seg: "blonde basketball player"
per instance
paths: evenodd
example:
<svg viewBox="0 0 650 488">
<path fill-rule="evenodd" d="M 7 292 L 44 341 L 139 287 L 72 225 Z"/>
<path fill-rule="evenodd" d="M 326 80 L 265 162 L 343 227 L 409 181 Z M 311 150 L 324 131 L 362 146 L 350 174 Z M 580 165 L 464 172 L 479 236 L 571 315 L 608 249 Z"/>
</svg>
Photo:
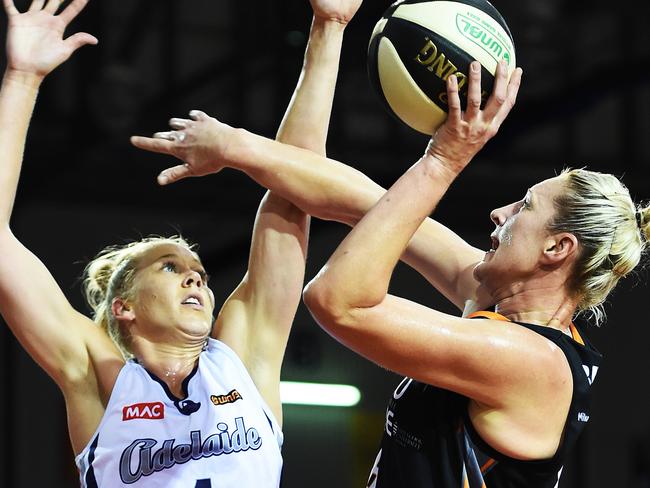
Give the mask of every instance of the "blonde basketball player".
<svg viewBox="0 0 650 488">
<path fill-rule="evenodd" d="M 12 0 L 3 0 L 9 20 L 7 36 L 7 67 L 0 91 L 0 146 L 3 150 L 0 177 L 0 312 L 21 344 L 59 386 L 65 398 L 70 438 L 84 487 L 140 486 L 191 487 L 278 487 L 281 474 L 282 413 L 279 392 L 280 369 L 291 325 L 302 290 L 309 217 L 302 211 L 273 192 L 264 195 L 254 226 L 248 269 L 242 281 L 222 307 L 213 327 L 214 296 L 208 287 L 206 271 L 193 247 L 180 237 L 147 239 L 106 249 L 86 267 L 85 288 L 95 321 L 74 310 L 45 266 L 14 237 L 9 226 L 29 121 L 42 80 L 81 46 L 98 42 L 93 36 L 82 32 L 63 39 L 66 26 L 82 11 L 88 0 L 74 0 L 59 12 L 60 0 L 33 0 L 26 13 L 19 12 Z M 312 0 L 314 16 L 302 74 L 277 138 L 323 154 L 343 32 L 361 0 Z"/>
</svg>

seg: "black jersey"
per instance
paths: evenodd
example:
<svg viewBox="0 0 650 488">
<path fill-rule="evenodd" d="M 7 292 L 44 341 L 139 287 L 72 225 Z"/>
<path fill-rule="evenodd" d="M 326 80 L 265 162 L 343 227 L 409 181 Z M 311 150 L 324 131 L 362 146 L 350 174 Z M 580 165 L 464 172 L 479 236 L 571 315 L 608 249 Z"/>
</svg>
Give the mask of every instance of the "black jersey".
<svg viewBox="0 0 650 488">
<path fill-rule="evenodd" d="M 524 323 L 513 323 L 508 326 L 522 326 L 542 335 L 560 347 L 566 356 L 572 373 L 574 391 L 561 443 L 554 457 L 545 460 L 521 461 L 503 455 L 485 443 L 472 426 L 467 410 L 469 399 L 461 395 L 407 378 L 403 379 L 396 389 L 387 407 L 385 428 L 381 445 L 367 484 L 368 488 L 551 488 L 557 487 L 565 458 L 589 419 L 589 389 L 596 375 L 602 356 L 589 343 L 584 341 L 576 328 L 572 325 L 573 338 L 556 329 Z"/>
</svg>

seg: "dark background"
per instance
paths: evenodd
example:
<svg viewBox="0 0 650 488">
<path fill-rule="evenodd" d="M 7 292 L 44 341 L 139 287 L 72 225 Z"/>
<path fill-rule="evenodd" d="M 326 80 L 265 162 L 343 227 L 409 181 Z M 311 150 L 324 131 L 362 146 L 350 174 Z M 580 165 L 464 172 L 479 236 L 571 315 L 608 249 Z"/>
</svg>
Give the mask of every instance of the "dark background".
<svg viewBox="0 0 650 488">
<path fill-rule="evenodd" d="M 69 31 L 86 30 L 100 38 L 100 46 L 86 47 L 44 82 L 32 123 L 13 220 L 14 233 L 47 264 L 75 307 L 85 311 L 78 280 L 86 261 L 106 245 L 153 234 L 181 233 L 198 243 L 218 300 L 223 300 L 243 276 L 253 218 L 263 190 L 242 175 L 231 171 L 160 188 L 154 178 L 171 160 L 131 148 L 127 137 L 165 129 L 167 120 L 197 107 L 229 123 L 273 138 L 299 74 L 311 13 L 306 0 L 93 0 Z M 620 175 L 637 201 L 650 198 L 650 121 L 646 115 L 650 104 L 650 9 L 645 3 L 569 0 L 494 0 L 514 35 L 518 63 L 525 71 L 518 104 L 500 132 L 451 188 L 435 215 L 475 245 L 489 246 L 489 210 L 522 197 L 527 187 L 560 171 L 565 165 L 583 166 Z M 285 406 L 285 487 L 358 487 L 365 483 L 382 432 L 385 402 L 399 378 L 349 352 L 320 330 L 301 304 L 286 356 L 282 379 L 350 383 L 362 389 L 362 402 L 353 409 Z M 563 487 L 650 487 L 650 412 L 647 303 L 647 272 L 623 281 L 607 303 L 608 324 L 586 333 L 607 358 L 594 385 L 594 406 L 590 423 L 564 473 Z M 55 385 L 19 347 L 5 326 L 0 329 L 0 437 L 0 487 L 71 487 L 79 485 L 67 434 L 63 400 Z M 366 47 L 373 25 L 390 2 L 367 0 L 347 31 L 329 139 L 328 154 L 360 169 L 387 187 L 423 152 L 427 139 L 389 118 L 370 91 L 365 67 Z M 348 229 L 333 222 L 313 221 L 307 280 L 317 272 Z M 456 312 L 413 271 L 399 265 L 390 291 L 446 311 Z"/>
</svg>

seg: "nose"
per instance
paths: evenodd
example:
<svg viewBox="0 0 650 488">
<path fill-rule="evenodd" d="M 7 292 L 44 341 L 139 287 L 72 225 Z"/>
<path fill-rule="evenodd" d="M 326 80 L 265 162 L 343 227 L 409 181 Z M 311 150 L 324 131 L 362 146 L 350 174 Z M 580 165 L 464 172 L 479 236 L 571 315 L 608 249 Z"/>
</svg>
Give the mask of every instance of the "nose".
<svg viewBox="0 0 650 488">
<path fill-rule="evenodd" d="M 508 215 L 507 210 L 510 206 L 500 207 L 495 209 L 490 212 L 490 219 L 498 226 L 502 226 L 506 222 Z"/>
<path fill-rule="evenodd" d="M 201 275 L 197 272 L 193 270 L 189 270 L 185 276 L 183 283 L 183 287 L 189 287 L 194 285 L 200 288 L 204 285 Z"/>
</svg>

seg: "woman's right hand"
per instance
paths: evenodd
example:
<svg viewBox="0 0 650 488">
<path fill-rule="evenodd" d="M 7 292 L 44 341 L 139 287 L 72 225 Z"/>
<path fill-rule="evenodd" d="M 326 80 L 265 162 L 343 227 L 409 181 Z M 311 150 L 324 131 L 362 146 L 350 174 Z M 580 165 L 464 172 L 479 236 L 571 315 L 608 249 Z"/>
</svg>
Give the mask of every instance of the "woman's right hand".
<svg viewBox="0 0 650 488">
<path fill-rule="evenodd" d="M 33 76 L 39 79 L 43 78 L 70 57 L 74 51 L 86 44 L 97 44 L 97 38 L 87 33 L 77 33 L 63 40 L 64 31 L 71 21 L 83 10 L 89 0 L 73 0 L 60 14 L 55 15 L 61 4 L 61 0 L 33 0 L 28 10 L 23 13 L 19 12 L 15 6 L 13 0 L 3 0 L 8 19 L 8 27 L 6 44 L 7 60 L 7 73 Z"/>
<path fill-rule="evenodd" d="M 173 130 L 155 133 L 152 137 L 132 136 L 131 141 L 134 146 L 148 151 L 171 155 L 183 161 L 184 164 L 174 166 L 166 169 L 159 174 L 157 183 L 164 185 L 175 182 L 186 177 L 201 176 L 218 172 L 226 166 L 228 146 L 236 136 L 237 130 L 217 120 L 198 110 L 192 110 L 189 114 L 190 119 L 172 118 L 168 123 Z"/>
<path fill-rule="evenodd" d="M 447 87 L 449 114 L 446 121 L 433 135 L 426 153 L 437 158 L 444 167 L 456 174 L 461 171 L 490 139 L 495 135 L 515 104 L 522 76 L 522 69 L 517 67 L 509 78 L 506 64 L 502 61 L 497 65 L 493 90 L 484 108 L 481 110 L 481 66 L 476 60 L 470 64 L 467 100 L 467 109 L 462 112 L 457 79 L 451 75 L 447 80 Z"/>
</svg>

